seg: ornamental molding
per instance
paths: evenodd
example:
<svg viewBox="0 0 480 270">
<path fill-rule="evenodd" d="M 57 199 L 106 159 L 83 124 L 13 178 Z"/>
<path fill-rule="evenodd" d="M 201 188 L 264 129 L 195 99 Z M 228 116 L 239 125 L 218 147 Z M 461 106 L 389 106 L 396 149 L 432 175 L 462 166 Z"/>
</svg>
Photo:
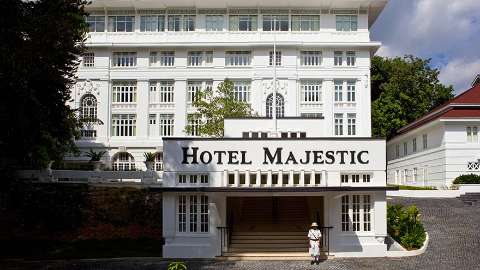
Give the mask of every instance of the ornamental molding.
<svg viewBox="0 0 480 270">
<path fill-rule="evenodd" d="M 82 96 L 86 94 L 92 94 L 98 97 L 100 95 L 100 91 L 98 89 L 98 85 L 93 82 L 89 79 L 86 80 L 81 82 L 77 82 L 77 96 L 81 97 Z"/>
<path fill-rule="evenodd" d="M 288 87 L 288 81 L 284 80 L 276 80 L 276 85 L 277 93 L 281 94 L 285 97 L 287 96 L 287 92 L 286 90 Z M 265 97 L 274 92 L 275 88 L 275 84 L 273 80 L 263 81 L 263 88 Z"/>
</svg>

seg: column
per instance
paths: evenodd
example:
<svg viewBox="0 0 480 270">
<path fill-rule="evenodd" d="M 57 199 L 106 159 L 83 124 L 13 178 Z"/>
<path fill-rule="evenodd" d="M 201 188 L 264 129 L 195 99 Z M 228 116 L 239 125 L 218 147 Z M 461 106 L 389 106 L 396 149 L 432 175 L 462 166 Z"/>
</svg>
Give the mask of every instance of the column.
<svg viewBox="0 0 480 270">
<path fill-rule="evenodd" d="M 267 174 L 267 187 L 271 187 L 272 185 L 272 172 L 270 169 Z"/>
<path fill-rule="evenodd" d="M 148 80 L 137 80 L 137 86 L 136 119 L 136 135 L 137 139 L 143 140 L 147 139 L 148 135 L 148 130 L 149 124 L 148 120 L 149 112 L 148 113 L 149 105 L 149 85 Z"/>
<path fill-rule="evenodd" d="M 300 173 L 299 186 L 303 186 L 301 187 L 305 186 L 305 171 L 303 170 L 301 170 Z"/>
<path fill-rule="evenodd" d="M 282 186 L 283 184 L 283 171 L 281 170 L 279 170 L 278 177 L 278 186 Z"/>
<path fill-rule="evenodd" d="M 250 179 L 250 172 L 251 171 L 247 170 L 245 172 L 245 184 L 248 188 L 249 187 L 251 186 Z"/>
<path fill-rule="evenodd" d="M 240 171 L 236 170 L 234 172 L 234 186 L 237 187 L 240 185 L 239 180 L 239 172 Z"/>
<path fill-rule="evenodd" d="M 259 187 L 260 187 L 261 183 L 261 171 L 259 170 L 257 170 L 256 175 L 257 176 L 256 179 L 257 177 L 256 181 L 256 185 L 254 186 Z"/>
<path fill-rule="evenodd" d="M 294 185 L 293 182 L 294 182 L 293 177 L 293 170 L 290 170 L 289 173 L 288 184 L 286 185 L 290 187 Z"/>
</svg>

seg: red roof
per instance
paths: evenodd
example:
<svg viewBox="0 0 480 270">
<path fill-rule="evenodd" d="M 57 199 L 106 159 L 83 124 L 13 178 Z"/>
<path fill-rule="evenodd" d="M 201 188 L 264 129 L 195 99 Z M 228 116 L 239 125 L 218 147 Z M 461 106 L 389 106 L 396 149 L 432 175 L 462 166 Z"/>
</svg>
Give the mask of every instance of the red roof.
<svg viewBox="0 0 480 270">
<path fill-rule="evenodd" d="M 425 115 L 416 120 L 409 124 L 397 130 L 397 135 L 405 133 L 413 129 L 424 125 L 433 121 L 437 119 L 444 118 L 471 118 L 476 117 L 480 118 L 480 84 L 473 87 L 443 104 L 437 107 Z"/>
</svg>

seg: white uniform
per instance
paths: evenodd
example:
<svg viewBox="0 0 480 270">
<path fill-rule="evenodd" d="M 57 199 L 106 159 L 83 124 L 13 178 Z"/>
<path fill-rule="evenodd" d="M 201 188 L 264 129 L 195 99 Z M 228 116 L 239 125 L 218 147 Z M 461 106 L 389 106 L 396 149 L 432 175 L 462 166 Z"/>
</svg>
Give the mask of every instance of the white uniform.
<svg viewBox="0 0 480 270">
<path fill-rule="evenodd" d="M 309 252 L 312 257 L 319 256 L 320 254 L 320 244 L 321 236 L 321 231 L 317 229 L 310 229 L 308 233 L 308 237 L 310 242 L 310 247 Z M 317 239 L 320 241 L 315 241 L 313 240 Z"/>
</svg>

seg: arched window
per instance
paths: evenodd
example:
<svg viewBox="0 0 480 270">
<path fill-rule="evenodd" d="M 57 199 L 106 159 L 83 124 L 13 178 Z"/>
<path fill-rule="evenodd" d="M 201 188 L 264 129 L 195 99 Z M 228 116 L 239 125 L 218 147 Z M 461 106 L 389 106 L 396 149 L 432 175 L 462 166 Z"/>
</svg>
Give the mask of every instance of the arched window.
<svg viewBox="0 0 480 270">
<path fill-rule="evenodd" d="M 92 122 L 96 120 L 97 118 L 97 100 L 95 96 L 91 94 L 87 94 L 82 97 L 80 104 L 80 118 L 87 121 Z"/>
<path fill-rule="evenodd" d="M 284 117 L 284 99 L 282 95 L 277 93 L 276 96 L 276 116 L 277 118 L 281 118 Z M 266 116 L 268 117 L 272 117 L 273 115 L 273 93 L 267 96 L 266 105 Z"/>
<path fill-rule="evenodd" d="M 157 152 L 155 156 L 155 161 L 154 165 L 155 171 L 163 171 L 163 153 L 161 152 Z"/>
<path fill-rule="evenodd" d="M 135 162 L 133 156 L 127 152 L 120 152 L 115 155 L 112 160 L 112 167 L 114 171 L 131 171 L 135 170 Z"/>
</svg>

